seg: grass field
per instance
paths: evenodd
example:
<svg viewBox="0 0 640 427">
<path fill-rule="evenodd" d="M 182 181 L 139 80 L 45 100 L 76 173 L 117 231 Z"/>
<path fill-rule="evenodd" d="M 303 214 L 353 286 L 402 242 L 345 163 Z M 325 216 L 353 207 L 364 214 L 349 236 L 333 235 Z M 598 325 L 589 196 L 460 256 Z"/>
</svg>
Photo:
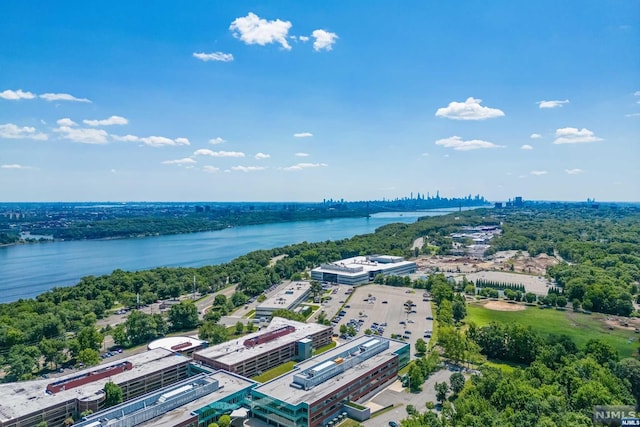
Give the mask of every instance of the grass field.
<svg viewBox="0 0 640 427">
<path fill-rule="evenodd" d="M 607 326 L 603 321 L 606 316 L 600 313 L 586 314 L 569 311 L 560 311 L 552 309 L 543 309 L 536 307 L 528 307 L 523 311 L 498 311 L 487 309 L 479 305 L 470 304 L 466 307 L 468 312 L 466 320 L 475 322 L 479 326 L 484 326 L 493 321 L 501 323 L 517 323 L 530 327 L 536 332 L 544 336 L 552 334 L 564 334 L 570 336 L 579 347 L 584 346 L 588 340 L 594 338 L 610 344 L 618 350 L 621 358 L 630 357 L 637 351 L 639 335 L 632 331 L 619 329 L 609 330 Z M 628 343 L 631 337 L 632 342 Z"/>
<path fill-rule="evenodd" d="M 336 341 L 332 341 L 332 342 L 324 346 L 314 350 L 313 353 L 314 356 L 322 353 L 336 347 L 337 346 L 337 342 Z"/>
<path fill-rule="evenodd" d="M 264 372 L 260 375 L 254 377 L 251 379 L 257 382 L 263 383 L 275 378 L 292 370 L 297 362 L 293 361 L 290 361 Z"/>
</svg>

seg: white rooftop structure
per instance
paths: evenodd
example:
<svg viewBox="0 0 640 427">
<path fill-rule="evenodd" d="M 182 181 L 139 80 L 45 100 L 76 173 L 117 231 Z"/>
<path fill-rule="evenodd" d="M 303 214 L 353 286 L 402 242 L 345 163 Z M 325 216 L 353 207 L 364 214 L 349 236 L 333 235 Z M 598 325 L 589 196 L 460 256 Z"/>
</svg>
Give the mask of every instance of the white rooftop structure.
<svg viewBox="0 0 640 427">
<path fill-rule="evenodd" d="M 327 326 L 314 323 L 303 323 L 277 317 L 273 317 L 268 327 L 254 333 L 249 334 L 239 339 L 226 342 L 206 348 L 196 352 L 195 354 L 204 358 L 215 360 L 220 363 L 231 366 L 250 358 L 270 353 L 284 346 L 301 340 L 307 337 L 331 328 Z M 255 338 L 259 338 L 270 332 L 274 332 L 291 325 L 295 330 L 275 338 L 256 345 L 246 346 L 245 342 L 250 341 Z"/>
<path fill-rule="evenodd" d="M 158 348 L 163 348 L 175 352 L 187 352 L 195 348 L 198 348 L 207 343 L 206 342 L 193 337 L 181 336 L 176 336 L 172 337 L 166 337 L 155 340 L 148 344 L 147 349 L 152 350 Z"/>
<path fill-rule="evenodd" d="M 386 364 L 390 360 L 397 357 L 396 353 L 408 344 L 380 337 L 362 336 L 343 345 L 334 348 L 322 354 L 297 364 L 295 370 L 256 387 L 254 391 L 270 396 L 276 396 L 280 400 L 295 406 L 302 402 L 312 403 L 325 396 L 330 396 L 346 384 L 358 378 L 368 369 Z"/>
<path fill-rule="evenodd" d="M 310 295 L 310 284 L 307 282 L 292 282 L 291 284 L 279 290 L 276 294 L 259 304 L 256 308 L 255 318 L 259 318 L 264 316 L 269 318 L 273 312 L 280 309 L 292 310 L 305 300 Z"/>
<path fill-rule="evenodd" d="M 355 285 L 371 283 L 378 274 L 389 275 L 408 275 L 415 272 L 417 267 L 416 263 L 412 261 L 406 261 L 403 257 L 384 255 L 372 255 L 370 256 L 358 256 L 327 264 L 323 264 L 311 271 L 311 278 L 314 280 L 351 285 Z"/>
<path fill-rule="evenodd" d="M 0 424 L 25 415 L 44 411 L 48 408 L 74 400 L 83 401 L 91 401 L 97 399 L 107 382 L 113 382 L 119 384 L 138 378 L 148 376 L 161 370 L 188 363 L 190 359 L 176 354 L 166 349 L 160 348 L 131 356 L 120 360 L 103 364 L 57 378 L 0 384 Z M 129 361 L 133 366 L 131 370 L 126 370 L 108 377 L 54 393 L 47 393 L 47 385 L 73 379 L 88 373 L 120 364 Z"/>
</svg>

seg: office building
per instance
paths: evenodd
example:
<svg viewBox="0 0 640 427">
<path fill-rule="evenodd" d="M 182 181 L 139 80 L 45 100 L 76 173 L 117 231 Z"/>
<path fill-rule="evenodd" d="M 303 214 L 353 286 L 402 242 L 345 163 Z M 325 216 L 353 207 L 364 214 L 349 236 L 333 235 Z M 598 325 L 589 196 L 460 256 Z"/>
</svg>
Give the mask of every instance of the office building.
<svg viewBox="0 0 640 427">
<path fill-rule="evenodd" d="M 401 257 L 384 255 L 376 255 L 374 256 L 358 256 L 327 264 L 323 264 L 319 267 L 315 268 L 311 271 L 311 276 L 312 280 L 343 284 L 348 285 L 360 285 L 372 282 L 378 274 L 403 276 L 415 273 L 417 266 L 415 262 L 405 260 Z"/>
<path fill-rule="evenodd" d="M 221 415 L 229 414 L 236 410 L 240 409 L 251 389 L 256 383 L 236 375 L 221 371 L 211 373 L 202 373 L 138 398 L 90 415 L 73 426 L 82 427 L 104 426 L 115 427 L 144 426 L 165 427 L 190 427 L 207 426 L 211 423 L 217 421 Z"/>
<path fill-rule="evenodd" d="M 370 397 L 397 379 L 398 370 L 409 362 L 410 345 L 406 343 L 381 337 L 363 336 L 296 365 L 295 370 L 252 389 L 250 404 L 252 415 L 272 425 L 294 427 L 313 427 L 326 426 L 348 409 L 348 403 Z"/>
<path fill-rule="evenodd" d="M 43 421 L 50 426 L 61 426 L 66 419 L 88 410 L 96 412 L 103 407 L 105 398 L 104 387 L 107 382 L 112 382 L 121 387 L 123 394 L 123 402 L 187 378 L 189 359 L 162 348 L 158 348 L 114 362 L 94 367 L 57 378 L 4 384 L 0 384 L 0 427 L 32 427 Z"/>
<path fill-rule="evenodd" d="M 267 320 L 271 317 L 273 312 L 280 309 L 284 309 L 292 311 L 301 303 L 305 301 L 309 297 L 311 289 L 309 283 L 303 282 L 295 282 L 285 288 L 280 290 L 277 294 L 267 299 L 258 305 L 256 308 L 255 318 L 259 319 L 263 318 Z"/>
<path fill-rule="evenodd" d="M 312 350 L 330 344 L 332 337 L 332 327 L 313 323 L 306 324 L 277 317 L 273 317 L 268 327 L 239 339 L 226 342 L 197 351 L 193 355 L 194 360 L 214 369 L 220 369 L 247 377 L 252 377 L 281 364 L 293 360 L 302 360 L 311 356 Z"/>
</svg>

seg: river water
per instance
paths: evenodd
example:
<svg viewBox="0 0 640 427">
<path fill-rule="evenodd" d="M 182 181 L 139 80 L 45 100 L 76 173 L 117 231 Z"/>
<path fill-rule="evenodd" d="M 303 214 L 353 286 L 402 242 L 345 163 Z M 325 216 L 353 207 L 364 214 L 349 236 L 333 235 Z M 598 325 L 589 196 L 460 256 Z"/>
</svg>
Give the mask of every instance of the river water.
<svg viewBox="0 0 640 427">
<path fill-rule="evenodd" d="M 54 287 L 74 285 L 84 276 L 108 274 L 117 269 L 136 271 L 165 266 L 172 267 L 196 267 L 223 263 L 255 250 L 274 248 L 305 241 L 312 242 L 349 238 L 355 235 L 371 233 L 380 226 L 396 222 L 411 223 L 421 216 L 437 216 L 453 211 L 432 211 L 373 214 L 370 218 L 342 218 L 326 220 L 265 224 L 230 228 L 218 231 L 128 239 L 65 241 L 0 247 L 0 303 L 13 301 L 23 298 L 32 298 Z"/>
</svg>

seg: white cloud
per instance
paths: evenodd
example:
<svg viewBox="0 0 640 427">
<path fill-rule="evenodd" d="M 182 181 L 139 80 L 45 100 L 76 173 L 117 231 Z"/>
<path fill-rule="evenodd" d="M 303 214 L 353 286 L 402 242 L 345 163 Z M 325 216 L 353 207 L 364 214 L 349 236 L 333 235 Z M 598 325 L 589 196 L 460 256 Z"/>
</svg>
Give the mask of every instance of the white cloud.
<svg viewBox="0 0 640 427">
<path fill-rule="evenodd" d="M 216 173 L 220 171 L 220 169 L 216 167 L 208 165 L 207 166 L 203 166 L 202 170 L 205 172 L 210 173 Z"/>
<path fill-rule="evenodd" d="M 272 157 L 268 154 L 263 153 L 259 152 L 261 153 L 257 153 L 254 157 L 257 159 L 266 159 Z"/>
<path fill-rule="evenodd" d="M 293 136 L 297 138 L 303 138 L 312 137 L 313 135 L 312 133 L 308 132 L 302 132 L 300 133 L 294 133 Z"/>
<path fill-rule="evenodd" d="M 540 109 L 549 109 L 562 107 L 564 104 L 568 104 L 570 101 L 566 99 L 564 100 L 552 100 L 548 101 L 544 100 L 536 103 L 538 104 Z"/>
<path fill-rule="evenodd" d="M 287 167 L 282 168 L 282 170 L 289 171 L 295 171 L 310 168 L 325 167 L 328 165 L 324 163 L 298 163 L 298 164 Z"/>
<path fill-rule="evenodd" d="M 573 168 L 575 169 L 565 169 L 565 173 L 570 174 L 568 175 L 573 175 L 580 174 L 584 172 L 584 170 L 577 168 Z"/>
<path fill-rule="evenodd" d="M 4 165 L 0 165 L 0 168 L 5 169 L 12 169 L 16 170 L 23 169 L 32 169 L 32 167 L 18 164 L 2 164 Z"/>
<path fill-rule="evenodd" d="M 72 120 L 69 118 L 63 118 L 56 121 L 56 123 L 60 126 L 77 126 L 77 123 Z"/>
<path fill-rule="evenodd" d="M 428 157 L 429 155 L 429 153 L 427 152 L 425 152 L 420 155 L 423 157 Z"/>
<path fill-rule="evenodd" d="M 82 102 L 91 103 L 90 99 L 84 98 L 78 98 L 72 95 L 63 93 L 46 93 L 39 95 L 39 97 L 48 101 L 67 101 Z"/>
<path fill-rule="evenodd" d="M 300 152 L 293 154 L 297 157 L 307 157 L 311 155 L 308 153 Z"/>
<path fill-rule="evenodd" d="M 266 169 L 265 167 L 255 166 L 234 166 L 230 168 L 232 169 L 230 170 L 237 171 L 247 172 L 260 171 Z"/>
<path fill-rule="evenodd" d="M 190 158 L 181 158 L 183 159 L 169 160 L 161 162 L 162 164 L 175 165 L 189 165 L 197 163 L 194 159 Z"/>
<path fill-rule="evenodd" d="M 537 133 L 532 133 L 530 136 L 531 139 L 541 139 L 542 137 L 542 135 Z"/>
<path fill-rule="evenodd" d="M 290 50 L 291 48 L 287 41 L 288 32 L 292 25 L 290 21 L 282 21 L 278 19 L 270 21 L 261 18 L 250 11 L 246 17 L 236 18 L 231 24 L 229 28 L 233 33 L 234 37 L 238 38 L 247 44 L 257 44 L 262 46 L 273 43 L 279 43 L 285 50 Z"/>
<path fill-rule="evenodd" d="M 114 134 L 110 135 L 113 139 L 117 141 L 130 142 L 135 142 L 140 140 L 141 139 L 137 136 L 129 134 L 128 134 L 124 136 L 113 135 Z"/>
<path fill-rule="evenodd" d="M 634 94 L 634 96 L 640 96 L 640 91 L 636 91 Z"/>
<path fill-rule="evenodd" d="M 217 138 L 211 139 L 210 138 L 209 143 L 215 145 L 227 142 L 227 141 L 220 137 L 215 137 Z"/>
<path fill-rule="evenodd" d="M 119 116 L 112 116 L 108 118 L 101 120 L 83 120 L 83 123 L 90 126 L 99 126 L 120 125 L 124 125 L 128 124 L 128 120 L 126 118 Z"/>
<path fill-rule="evenodd" d="M 59 128 L 55 128 L 54 131 L 62 134 L 62 138 L 68 139 L 75 142 L 87 144 L 106 144 L 108 141 L 108 135 L 106 131 L 100 129 L 78 128 L 67 126 L 60 126 Z"/>
<path fill-rule="evenodd" d="M 309 37 L 307 36 L 299 36 L 298 39 L 303 42 L 305 42 L 309 41 Z"/>
<path fill-rule="evenodd" d="M 523 150 L 531 150 L 534 148 L 531 145 L 525 144 L 520 147 Z"/>
<path fill-rule="evenodd" d="M 569 127 L 565 128 L 561 128 L 557 129 L 555 133 L 556 137 L 553 144 L 563 144 L 586 143 L 593 142 L 602 141 L 602 138 L 597 137 L 593 132 L 585 128 L 580 129 Z"/>
<path fill-rule="evenodd" d="M 2 92 L 0 92 L 0 98 L 10 100 L 29 99 L 33 99 L 37 96 L 36 95 L 32 93 L 27 91 L 28 92 L 22 91 L 23 90 L 19 89 L 16 91 L 10 90 L 6 90 Z"/>
<path fill-rule="evenodd" d="M 629 113 L 631 114 L 626 114 L 625 117 L 640 117 L 640 113 Z"/>
<path fill-rule="evenodd" d="M 545 170 L 534 170 L 530 172 L 530 175 L 539 176 L 546 175 L 548 172 Z"/>
<path fill-rule="evenodd" d="M 199 149 L 194 152 L 194 156 L 198 156 L 203 155 L 201 156 L 222 157 L 245 157 L 245 154 L 241 152 L 225 151 L 214 151 L 207 149 Z"/>
<path fill-rule="evenodd" d="M 470 97 L 464 102 L 452 102 L 446 107 L 437 109 L 435 116 L 439 117 L 443 117 L 456 120 L 481 120 L 505 116 L 504 111 L 479 105 L 483 100 Z"/>
<path fill-rule="evenodd" d="M 206 53 L 202 52 L 200 53 L 194 52 L 192 56 L 205 62 L 209 61 L 230 62 L 234 60 L 233 54 L 228 53 L 218 52 Z"/>
<path fill-rule="evenodd" d="M 457 136 L 453 136 L 448 138 L 439 140 L 434 143 L 437 145 L 442 146 L 446 148 L 451 148 L 458 151 L 466 151 L 478 149 L 497 148 L 503 147 L 490 142 L 481 140 L 472 140 L 464 141 L 461 137 Z"/>
<path fill-rule="evenodd" d="M 0 124 L 0 138 L 9 139 L 24 139 L 43 140 L 47 140 L 48 136 L 43 133 L 37 132 L 34 127 L 20 127 L 16 125 L 11 123 L 5 124 Z"/>
<path fill-rule="evenodd" d="M 324 50 L 328 51 L 332 50 L 332 46 L 338 38 L 337 34 L 318 29 L 313 31 L 312 36 L 315 40 L 313 44 L 314 51 L 319 51 Z"/>
<path fill-rule="evenodd" d="M 190 145 L 189 140 L 185 138 L 181 138 L 171 139 L 166 137 L 158 136 L 150 136 L 148 137 L 142 137 L 138 139 L 138 140 L 146 145 L 154 147 L 171 146 L 186 145 Z"/>
</svg>

